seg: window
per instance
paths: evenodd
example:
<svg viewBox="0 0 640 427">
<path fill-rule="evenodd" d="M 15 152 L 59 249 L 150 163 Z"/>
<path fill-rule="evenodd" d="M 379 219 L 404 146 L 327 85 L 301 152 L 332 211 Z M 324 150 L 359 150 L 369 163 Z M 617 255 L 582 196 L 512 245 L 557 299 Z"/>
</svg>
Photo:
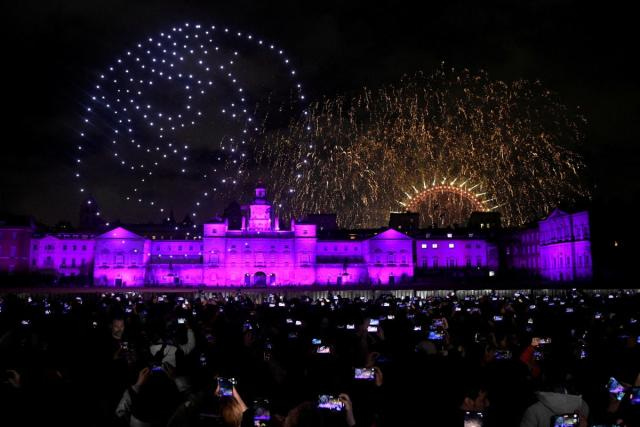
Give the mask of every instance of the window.
<svg viewBox="0 0 640 427">
<path fill-rule="evenodd" d="M 438 257 L 433 257 L 432 264 L 433 268 L 436 269 L 440 266 L 439 265 Z"/>
<path fill-rule="evenodd" d="M 86 245 L 83 245 L 82 247 L 82 251 L 86 251 Z"/>
<path fill-rule="evenodd" d="M 447 233 L 447 238 L 452 238 L 452 233 Z"/>
<path fill-rule="evenodd" d="M 67 245 L 63 245 L 63 251 L 66 251 L 67 249 Z"/>
<path fill-rule="evenodd" d="M 465 261 L 466 267 L 471 267 L 471 257 L 466 257 Z"/>
<path fill-rule="evenodd" d="M 38 248 L 38 245 L 36 244 L 33 245 L 33 249 L 35 252 Z"/>
<path fill-rule="evenodd" d="M 467 244 L 469 243 L 465 244 L 465 248 L 467 249 L 470 249 L 471 248 L 471 244 Z"/>
<path fill-rule="evenodd" d="M 12 239 L 15 240 L 17 239 L 17 232 L 13 231 L 15 232 L 12 232 Z"/>
<path fill-rule="evenodd" d="M 76 259 L 74 258 L 72 258 L 71 263 L 71 267 L 75 267 L 76 265 Z"/>
<path fill-rule="evenodd" d="M 427 249 L 427 245 L 426 243 L 422 243 L 421 246 L 422 249 Z"/>
<path fill-rule="evenodd" d="M 433 249 L 437 249 L 438 248 L 438 244 L 437 243 L 433 243 L 432 246 Z"/>
<path fill-rule="evenodd" d="M 395 255 L 393 253 L 389 253 L 388 256 L 387 263 L 390 264 L 395 264 Z"/>
<path fill-rule="evenodd" d="M 17 250 L 16 246 L 11 246 L 10 249 L 10 257 L 14 257 L 16 256 L 16 252 Z"/>
<path fill-rule="evenodd" d="M 454 243 L 449 243 L 449 246 L 448 244 L 449 249 L 453 249 L 455 247 Z"/>
<path fill-rule="evenodd" d="M 66 265 L 66 258 L 63 257 L 61 261 L 61 267 L 65 267 Z"/>
<path fill-rule="evenodd" d="M 77 245 L 73 245 L 72 248 L 73 251 L 76 251 L 77 249 Z"/>
</svg>

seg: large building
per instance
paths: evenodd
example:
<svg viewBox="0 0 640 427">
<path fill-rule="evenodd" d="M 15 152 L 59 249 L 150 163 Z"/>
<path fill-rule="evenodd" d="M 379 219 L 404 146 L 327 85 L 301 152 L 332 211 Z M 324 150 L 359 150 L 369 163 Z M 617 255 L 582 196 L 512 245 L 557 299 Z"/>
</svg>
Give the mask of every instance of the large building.
<svg viewBox="0 0 640 427">
<path fill-rule="evenodd" d="M 299 222 L 292 221 L 283 228 L 267 200 L 265 186 L 258 185 L 253 203 L 233 211 L 233 215 L 209 221 L 200 226 L 189 222 L 141 226 L 117 226 L 101 234 L 79 233 L 36 233 L 30 239 L 28 265 L 32 271 L 48 272 L 64 276 L 87 276 L 97 286 L 181 285 L 232 286 L 387 285 L 407 283 L 433 273 L 449 272 L 490 276 L 505 270 L 520 270 L 531 276 L 550 281 L 588 280 L 591 276 L 591 264 L 588 215 L 586 211 L 570 214 L 556 209 L 546 218 L 525 229 L 501 229 L 497 218 L 480 218 L 465 229 L 420 229 L 411 214 L 393 216 L 394 227 L 372 230 L 340 230 L 328 215 L 312 215 Z"/>
</svg>

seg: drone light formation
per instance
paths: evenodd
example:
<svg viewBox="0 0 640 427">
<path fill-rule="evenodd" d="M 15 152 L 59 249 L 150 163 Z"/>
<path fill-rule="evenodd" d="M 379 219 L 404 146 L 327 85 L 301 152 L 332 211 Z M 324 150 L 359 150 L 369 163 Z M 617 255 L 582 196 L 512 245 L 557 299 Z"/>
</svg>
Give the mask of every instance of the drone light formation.
<svg viewBox="0 0 640 427">
<path fill-rule="evenodd" d="M 201 209 L 211 209 L 212 198 L 225 199 L 247 177 L 248 148 L 264 131 L 270 106 L 260 109 L 257 104 L 268 105 L 263 98 L 273 98 L 276 90 L 292 112 L 305 110 L 305 96 L 290 59 L 281 48 L 250 33 L 192 23 L 185 23 L 147 37 L 126 50 L 98 75 L 84 105 L 78 137 L 74 176 L 81 194 L 85 195 L 98 187 L 120 199 L 147 208 L 164 219 L 174 203 L 187 210 L 188 215 L 195 218 Z M 166 195 L 170 187 L 175 189 L 172 196 Z M 263 70 L 264 64 L 268 64 L 270 70 Z"/>
</svg>

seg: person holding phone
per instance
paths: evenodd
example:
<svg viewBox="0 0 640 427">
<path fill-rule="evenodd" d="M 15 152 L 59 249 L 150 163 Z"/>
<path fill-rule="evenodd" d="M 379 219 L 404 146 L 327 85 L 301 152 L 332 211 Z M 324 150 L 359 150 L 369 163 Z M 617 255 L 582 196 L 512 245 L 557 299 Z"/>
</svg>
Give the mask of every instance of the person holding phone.
<svg viewBox="0 0 640 427">
<path fill-rule="evenodd" d="M 579 420 L 578 427 L 588 427 L 589 407 L 580 395 L 570 394 L 564 377 L 557 373 L 555 377 L 547 381 L 544 390 L 536 393 L 538 401 L 527 408 L 520 423 L 520 427 L 548 427 L 551 417 L 577 414 Z"/>
</svg>

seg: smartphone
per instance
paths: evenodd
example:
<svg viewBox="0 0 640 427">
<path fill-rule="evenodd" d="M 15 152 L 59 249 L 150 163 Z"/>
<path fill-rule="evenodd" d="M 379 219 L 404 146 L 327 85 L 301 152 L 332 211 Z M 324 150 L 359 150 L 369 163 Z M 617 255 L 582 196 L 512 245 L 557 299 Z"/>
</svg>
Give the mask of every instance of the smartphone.
<svg viewBox="0 0 640 427">
<path fill-rule="evenodd" d="M 122 341 L 121 344 L 121 349 L 124 350 L 128 350 L 128 342 L 126 341 Z"/>
<path fill-rule="evenodd" d="M 271 419 L 270 415 L 269 404 L 268 400 L 258 400 L 254 402 L 254 414 L 253 419 L 254 423 L 254 427 L 266 427 Z"/>
<path fill-rule="evenodd" d="M 493 320 L 496 321 L 503 321 L 503 316 L 499 315 L 495 315 L 494 317 L 493 315 Z"/>
<path fill-rule="evenodd" d="M 443 339 L 445 334 L 434 331 L 430 331 L 427 338 L 429 340 L 434 340 L 439 341 Z"/>
<path fill-rule="evenodd" d="M 25 319 L 27 320 L 22 320 L 21 323 L 22 326 L 30 326 L 31 322 L 31 320 Z"/>
<path fill-rule="evenodd" d="M 354 330 L 355 328 L 355 324 L 347 324 L 346 327 L 347 330 Z"/>
<path fill-rule="evenodd" d="M 322 343 L 321 340 L 322 339 L 314 338 L 313 338 L 311 342 L 313 346 L 314 345 L 320 345 Z"/>
<path fill-rule="evenodd" d="M 333 411 L 344 411 L 344 403 L 338 398 L 334 396 L 330 395 L 322 394 L 324 395 L 319 395 L 318 399 L 317 408 L 321 409 L 325 409 Z"/>
<path fill-rule="evenodd" d="M 630 404 L 633 405 L 640 405 L 640 387 L 633 387 L 629 390 Z"/>
<path fill-rule="evenodd" d="M 151 371 L 154 372 L 159 372 L 163 371 L 163 367 L 160 365 L 152 365 L 151 367 Z"/>
<path fill-rule="evenodd" d="M 531 345 L 535 346 L 549 344 L 552 342 L 551 338 L 545 337 L 533 337 L 532 340 Z"/>
<path fill-rule="evenodd" d="M 316 349 L 316 353 L 321 354 L 329 354 L 331 353 L 330 348 L 329 346 L 319 345 Z"/>
<path fill-rule="evenodd" d="M 562 427 L 579 426 L 579 418 L 577 414 L 566 414 L 562 415 L 552 416 L 552 427 Z"/>
<path fill-rule="evenodd" d="M 226 378 L 219 377 L 218 380 L 220 395 L 221 396 L 232 396 L 233 392 L 233 387 L 236 383 L 235 379 L 231 378 L 228 379 Z"/>
<path fill-rule="evenodd" d="M 483 427 L 484 415 L 482 412 L 470 412 L 466 411 L 464 415 L 464 427 Z"/>
<path fill-rule="evenodd" d="M 373 333 L 379 332 L 378 331 L 378 327 L 376 326 L 368 326 L 368 332 Z"/>
<path fill-rule="evenodd" d="M 186 320 L 185 318 L 179 318 L 177 319 L 178 323 L 179 324 L 184 324 Z"/>
<path fill-rule="evenodd" d="M 495 353 L 495 359 L 498 360 L 509 360 L 512 358 L 512 354 L 510 350 L 496 350 Z"/>
<path fill-rule="evenodd" d="M 355 368 L 354 371 L 354 379 L 363 380 L 374 381 L 375 379 L 375 372 L 374 368 Z"/>
<path fill-rule="evenodd" d="M 574 311 L 575 310 L 571 307 L 567 307 L 565 310 L 566 313 L 573 313 Z"/>
<path fill-rule="evenodd" d="M 296 320 L 295 323 L 296 326 L 300 326 L 302 325 L 302 321 L 298 320 Z"/>
<path fill-rule="evenodd" d="M 444 323 L 442 319 L 435 319 L 433 322 L 433 326 L 436 328 L 442 328 L 444 325 Z"/>
<path fill-rule="evenodd" d="M 421 331 L 422 329 L 422 327 L 420 326 L 414 326 L 413 330 L 416 331 Z"/>
<path fill-rule="evenodd" d="M 539 361 L 544 360 L 544 353 L 542 350 L 538 349 L 537 349 L 533 351 L 533 356 L 536 361 Z"/>
<path fill-rule="evenodd" d="M 609 392 L 610 393 L 615 395 L 617 400 L 620 401 L 624 398 L 625 395 L 624 388 L 614 377 L 610 377 L 609 382 L 608 380 L 607 388 Z"/>
<path fill-rule="evenodd" d="M 369 325 L 374 326 L 380 325 L 379 324 L 379 319 L 371 319 L 369 323 Z"/>
</svg>

